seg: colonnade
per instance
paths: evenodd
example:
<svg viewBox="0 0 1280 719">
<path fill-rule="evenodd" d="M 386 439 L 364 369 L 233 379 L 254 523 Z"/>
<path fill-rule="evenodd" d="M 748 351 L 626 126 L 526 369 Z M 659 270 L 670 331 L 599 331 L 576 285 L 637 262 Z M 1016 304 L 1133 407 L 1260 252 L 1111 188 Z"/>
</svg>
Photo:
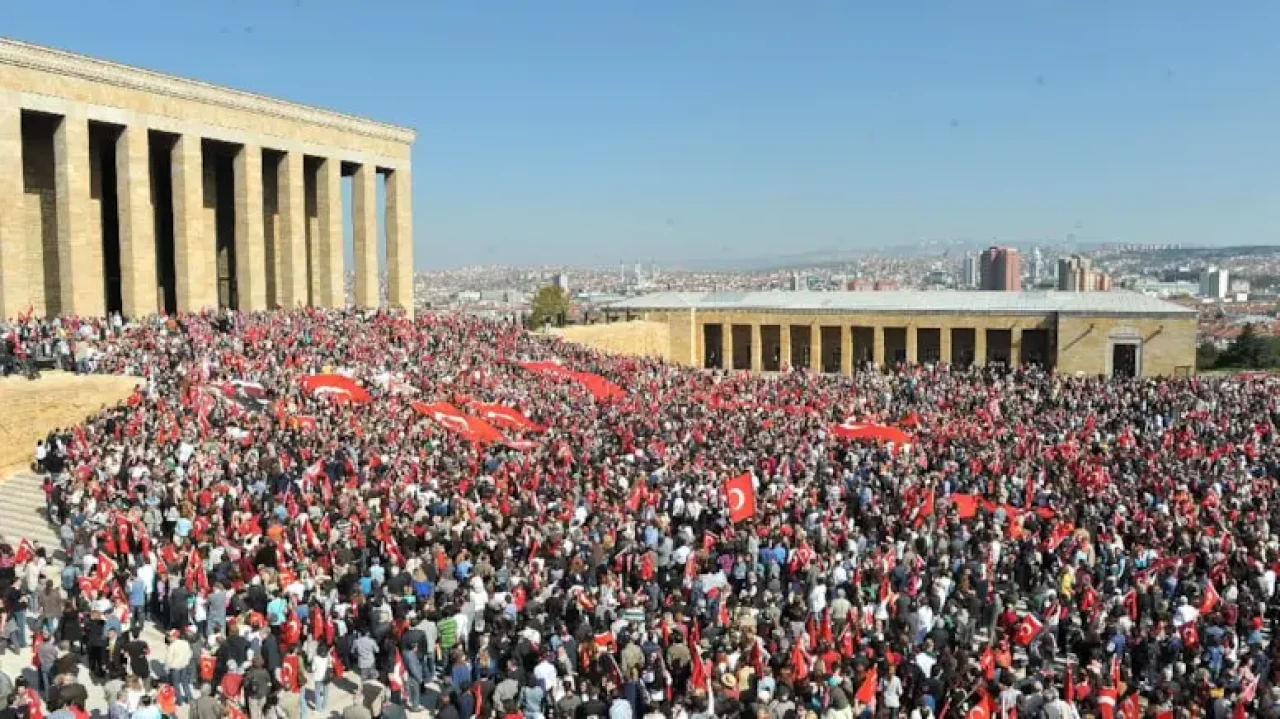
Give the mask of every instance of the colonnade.
<svg viewBox="0 0 1280 719">
<path fill-rule="evenodd" d="M 788 324 L 717 322 L 702 322 L 697 325 L 696 350 L 701 365 L 710 368 L 774 371 L 787 367 L 850 375 L 856 367 L 869 364 L 878 367 L 900 363 L 939 362 L 966 366 L 994 363 L 1017 367 L 1025 362 L 1053 366 L 1055 350 L 1051 331 L 1045 328 L 1027 329 L 1017 326 L 965 327 L 876 324 L 872 325 L 832 324 L 828 323 Z"/>
<path fill-rule="evenodd" d="M 164 311 L 195 311 L 220 306 L 247 311 L 303 305 L 338 308 L 347 305 L 342 177 L 351 176 L 354 277 L 352 296 L 355 307 L 376 307 L 381 303 L 378 252 L 377 181 L 384 181 L 386 302 L 413 310 L 411 171 L 407 161 L 391 166 L 351 160 L 348 153 L 280 143 L 274 146 L 232 140 L 207 131 L 175 132 L 171 122 L 161 131 L 137 116 L 117 124 L 89 118 L 70 105 L 62 115 L 15 106 L 0 107 L 0 317 L 11 318 L 29 307 L 38 315 L 100 316 L 116 310 L 131 318 Z"/>
</svg>

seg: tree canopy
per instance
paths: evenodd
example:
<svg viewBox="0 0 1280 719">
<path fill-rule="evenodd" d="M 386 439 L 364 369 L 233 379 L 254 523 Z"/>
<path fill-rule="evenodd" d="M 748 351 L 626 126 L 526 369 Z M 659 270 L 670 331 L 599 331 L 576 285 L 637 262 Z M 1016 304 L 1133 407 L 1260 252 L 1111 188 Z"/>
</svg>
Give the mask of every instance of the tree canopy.
<svg viewBox="0 0 1280 719">
<path fill-rule="evenodd" d="M 548 322 L 557 326 L 563 326 L 567 320 L 572 308 L 571 300 L 563 288 L 555 285 L 547 285 L 540 288 L 535 294 L 531 303 L 531 311 L 529 317 L 529 326 L 532 330 L 541 328 Z"/>
<path fill-rule="evenodd" d="M 1210 352 L 1208 347 L 1198 348 L 1198 363 L 1203 368 L 1246 369 L 1266 369 L 1280 367 L 1280 337 L 1260 336 L 1253 324 L 1246 324 L 1242 329 L 1240 334 L 1222 353 Z"/>
</svg>

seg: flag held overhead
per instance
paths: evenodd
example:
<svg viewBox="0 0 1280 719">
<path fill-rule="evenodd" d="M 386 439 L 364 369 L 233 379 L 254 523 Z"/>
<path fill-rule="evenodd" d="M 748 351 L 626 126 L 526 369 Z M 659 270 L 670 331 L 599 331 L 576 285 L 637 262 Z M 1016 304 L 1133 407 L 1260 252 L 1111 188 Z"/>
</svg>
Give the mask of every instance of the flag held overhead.
<svg viewBox="0 0 1280 719">
<path fill-rule="evenodd" d="M 754 516 L 756 509 L 756 501 L 754 487 L 750 473 L 744 473 L 728 480 L 724 486 L 725 495 L 728 505 L 730 520 L 735 523 L 750 519 Z"/>
</svg>

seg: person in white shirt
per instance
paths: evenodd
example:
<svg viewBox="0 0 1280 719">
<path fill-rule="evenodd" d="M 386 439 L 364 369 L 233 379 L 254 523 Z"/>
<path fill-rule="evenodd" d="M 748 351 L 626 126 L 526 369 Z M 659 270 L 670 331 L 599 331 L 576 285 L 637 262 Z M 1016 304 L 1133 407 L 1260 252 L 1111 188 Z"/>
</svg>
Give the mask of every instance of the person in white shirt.
<svg viewBox="0 0 1280 719">
<path fill-rule="evenodd" d="M 533 673 L 535 680 L 542 686 L 544 690 L 549 692 L 557 685 L 558 673 L 554 665 L 551 661 L 550 655 L 544 655 L 543 659 L 534 668 Z"/>
<path fill-rule="evenodd" d="M 1172 623 L 1175 628 L 1179 628 L 1189 623 L 1197 620 L 1200 614 L 1198 609 L 1189 604 L 1187 597 L 1184 596 L 1180 598 L 1180 604 L 1174 612 Z"/>
<path fill-rule="evenodd" d="M 897 719 L 901 710 L 901 699 L 904 691 L 902 683 L 896 672 L 896 667 L 890 666 L 888 676 L 882 680 L 880 690 L 884 700 L 884 706 L 888 711 L 890 719 Z"/>
</svg>

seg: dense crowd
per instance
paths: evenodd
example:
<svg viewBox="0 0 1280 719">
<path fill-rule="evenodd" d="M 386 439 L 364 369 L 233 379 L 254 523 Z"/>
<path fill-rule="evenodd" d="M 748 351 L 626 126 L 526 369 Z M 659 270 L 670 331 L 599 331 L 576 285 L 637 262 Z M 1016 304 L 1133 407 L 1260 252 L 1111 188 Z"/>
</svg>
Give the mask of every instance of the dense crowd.
<svg viewBox="0 0 1280 719">
<path fill-rule="evenodd" d="M 1275 435 L 1280 384 L 1266 376 L 1121 380 L 925 365 L 844 377 L 795 372 L 768 377 L 686 370 L 650 360 L 607 356 L 476 318 L 311 311 L 156 319 L 128 327 L 71 322 L 56 331 L 91 347 L 82 371 L 136 374 L 145 381 L 130 399 L 48 439 L 37 453 L 61 547 L 0 547 L 5 643 L 33 658 L 30 678 L 0 677 L 6 713 L 20 718 L 83 715 L 89 691 L 104 691 L 111 718 L 157 719 L 189 704 L 189 717 L 290 718 L 335 711 L 354 719 L 427 711 L 441 719 L 749 716 L 758 719 L 885 717 L 1280 717 L 1274 594 L 1280 561 L 1280 518 L 1273 503 L 1280 467 Z M 415 409 L 414 402 L 503 405 L 531 420 L 502 427 L 500 441 L 474 442 L 454 424 Z M 523 360 L 551 360 L 615 383 L 624 394 L 603 400 L 569 376 L 529 371 Z M 851 422 L 900 428 L 911 440 L 898 444 L 841 439 L 835 425 Z M 724 483 L 747 473 L 755 511 L 733 522 Z M 366 402 L 304 384 L 307 375 L 350 377 L 369 393 Z M 348 707 L 328 702 L 337 682 L 357 697 Z M 147 650 L 152 626 L 165 634 L 163 653 Z M 95 679 L 91 689 L 75 680 L 82 667 Z M 56 552 L 66 568 L 45 572 Z"/>
</svg>

